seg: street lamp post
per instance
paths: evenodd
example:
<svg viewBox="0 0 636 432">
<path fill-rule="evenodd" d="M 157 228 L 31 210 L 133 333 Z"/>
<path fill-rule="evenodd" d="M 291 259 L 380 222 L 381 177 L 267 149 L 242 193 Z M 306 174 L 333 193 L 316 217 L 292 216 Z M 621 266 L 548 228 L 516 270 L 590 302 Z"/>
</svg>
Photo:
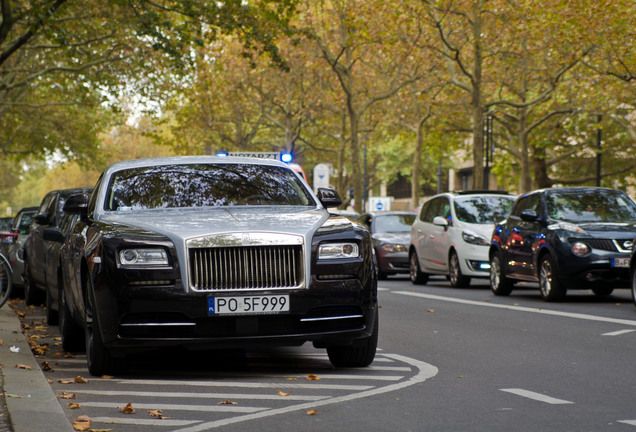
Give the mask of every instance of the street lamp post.
<svg viewBox="0 0 636 432">
<path fill-rule="evenodd" d="M 601 187 L 601 169 L 602 147 L 602 131 L 601 126 L 602 116 L 600 113 L 597 117 L 597 145 L 596 168 L 596 186 Z"/>
</svg>

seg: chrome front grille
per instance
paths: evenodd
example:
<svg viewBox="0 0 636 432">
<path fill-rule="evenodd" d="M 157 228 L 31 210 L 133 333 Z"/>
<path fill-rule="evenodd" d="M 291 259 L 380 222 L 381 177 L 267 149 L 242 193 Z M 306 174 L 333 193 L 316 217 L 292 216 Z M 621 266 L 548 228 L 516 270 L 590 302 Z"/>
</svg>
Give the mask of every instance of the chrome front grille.
<svg viewBox="0 0 636 432">
<path fill-rule="evenodd" d="M 247 246 L 225 247 L 189 248 L 189 276 L 191 288 L 196 291 L 214 291 L 237 290 L 270 289 L 301 287 L 303 280 L 303 272 L 302 245 L 277 245 L 273 246 Z"/>
</svg>

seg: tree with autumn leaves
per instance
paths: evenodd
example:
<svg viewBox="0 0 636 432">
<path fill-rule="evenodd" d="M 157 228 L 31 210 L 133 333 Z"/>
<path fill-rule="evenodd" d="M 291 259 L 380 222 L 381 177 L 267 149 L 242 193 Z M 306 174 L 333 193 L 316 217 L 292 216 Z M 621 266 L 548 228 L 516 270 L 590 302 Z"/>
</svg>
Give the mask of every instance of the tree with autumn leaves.
<svg viewBox="0 0 636 432">
<path fill-rule="evenodd" d="M 45 1 L 37 11 L 24 2 L 0 1 L 3 20 L 0 27 L 0 148 L 4 154 L 23 158 L 61 153 L 69 158 L 90 161 L 107 152 L 108 141 L 97 137 L 113 128 L 122 95 L 156 102 L 157 112 L 146 120 L 154 124 L 145 134 L 178 154 L 209 153 L 218 150 L 292 150 L 306 168 L 327 160 L 334 166 L 334 184 L 342 195 L 352 188 L 356 198 L 364 196 L 363 157 L 366 153 L 369 187 L 393 179 L 396 170 L 411 177 L 413 185 L 432 185 L 436 175 L 432 168 L 441 160 L 447 168 L 457 149 L 464 149 L 474 163 L 473 187 L 483 187 L 484 119 L 491 117 L 496 151 L 493 168 L 502 180 L 499 187 L 521 191 L 558 184 L 593 183 L 599 127 L 603 132 L 602 175 L 611 178 L 607 185 L 626 187 L 635 165 L 632 149 L 635 140 L 634 89 L 633 4 L 626 0 L 613 1 L 611 7 L 590 0 L 550 3 L 497 0 L 412 0 L 405 2 L 334 0 L 327 1 L 195 2 L 110 1 L 87 8 L 72 0 Z M 413 193 L 413 206 L 420 200 L 418 186 Z"/>
</svg>

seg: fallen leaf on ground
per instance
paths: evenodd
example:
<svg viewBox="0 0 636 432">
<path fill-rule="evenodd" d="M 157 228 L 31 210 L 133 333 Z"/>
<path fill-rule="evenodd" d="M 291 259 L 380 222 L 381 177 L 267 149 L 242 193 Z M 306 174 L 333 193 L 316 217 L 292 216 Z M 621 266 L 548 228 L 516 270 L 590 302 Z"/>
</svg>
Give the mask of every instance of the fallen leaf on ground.
<svg viewBox="0 0 636 432">
<path fill-rule="evenodd" d="M 62 394 L 56 394 L 56 397 L 62 399 L 76 399 L 76 395 L 74 393 L 62 392 Z"/>
<path fill-rule="evenodd" d="M 152 417 L 156 417 L 160 419 L 170 419 L 171 417 L 164 416 L 162 410 L 147 410 L 148 414 Z"/>
<path fill-rule="evenodd" d="M 70 402 L 68 406 L 70 410 L 71 409 L 77 409 L 81 408 L 81 405 L 78 403 L 74 402 Z"/>
<path fill-rule="evenodd" d="M 7 397 L 16 398 L 25 398 L 25 396 L 15 395 L 17 394 L 11 394 L 5 393 L 6 398 Z"/>
<path fill-rule="evenodd" d="M 285 396 L 289 396 L 290 394 L 291 393 L 286 393 L 280 390 L 277 390 L 277 392 L 279 395 L 284 397 Z"/>
<path fill-rule="evenodd" d="M 108 375 L 103 375 L 99 378 L 104 379 L 112 379 L 115 377 Z"/>
<path fill-rule="evenodd" d="M 77 376 L 76 378 L 75 376 L 74 382 L 79 383 L 87 383 L 88 381 L 84 378 L 81 376 Z"/>
<path fill-rule="evenodd" d="M 72 422 L 74 430 L 79 431 L 87 431 L 90 429 L 91 425 L 91 418 L 87 416 L 83 415 L 78 417 Z"/>
<path fill-rule="evenodd" d="M 72 353 L 68 352 L 64 354 L 64 358 L 75 358 L 75 357 Z"/>
<path fill-rule="evenodd" d="M 48 372 L 54 372 L 54 370 L 49 364 L 47 361 L 43 361 L 41 365 L 43 371 Z"/>
<path fill-rule="evenodd" d="M 427 309 L 427 312 L 435 312 L 435 310 L 433 309 Z"/>
<path fill-rule="evenodd" d="M 307 380 L 319 380 L 322 379 L 317 376 L 312 374 L 309 374 L 307 378 Z"/>
<path fill-rule="evenodd" d="M 217 403 L 217 405 L 237 405 L 237 403 L 229 400 L 228 400 L 221 402 Z"/>
<path fill-rule="evenodd" d="M 76 382 L 73 380 L 58 380 L 58 383 L 63 384 L 72 384 Z"/>
<path fill-rule="evenodd" d="M 132 405 L 133 404 L 129 403 L 122 409 L 121 410 L 122 412 L 128 414 L 132 414 L 136 412 L 132 406 Z"/>
<path fill-rule="evenodd" d="M 21 364 L 16 364 L 16 367 L 21 369 L 30 370 L 33 368 L 27 365 Z"/>
<path fill-rule="evenodd" d="M 309 410 L 311 411 L 307 411 L 307 415 L 315 415 L 317 414 L 317 410 Z"/>
</svg>

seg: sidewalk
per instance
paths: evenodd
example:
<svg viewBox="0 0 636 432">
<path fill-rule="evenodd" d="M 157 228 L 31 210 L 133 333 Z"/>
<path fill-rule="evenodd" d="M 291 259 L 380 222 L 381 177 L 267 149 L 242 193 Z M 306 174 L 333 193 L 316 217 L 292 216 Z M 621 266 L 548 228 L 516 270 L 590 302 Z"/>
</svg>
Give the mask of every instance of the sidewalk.
<svg viewBox="0 0 636 432">
<path fill-rule="evenodd" d="M 0 348 L 1 382 L 2 398 L 6 404 L 5 414 L 0 419 L 0 432 L 8 431 L 19 432 L 39 432 L 43 431 L 60 432 L 73 431 L 73 428 L 45 377 L 36 358 L 33 356 L 26 338 L 21 330 L 20 320 L 7 303 L 0 310 Z M 27 368 L 16 366 L 21 364 Z"/>
</svg>

